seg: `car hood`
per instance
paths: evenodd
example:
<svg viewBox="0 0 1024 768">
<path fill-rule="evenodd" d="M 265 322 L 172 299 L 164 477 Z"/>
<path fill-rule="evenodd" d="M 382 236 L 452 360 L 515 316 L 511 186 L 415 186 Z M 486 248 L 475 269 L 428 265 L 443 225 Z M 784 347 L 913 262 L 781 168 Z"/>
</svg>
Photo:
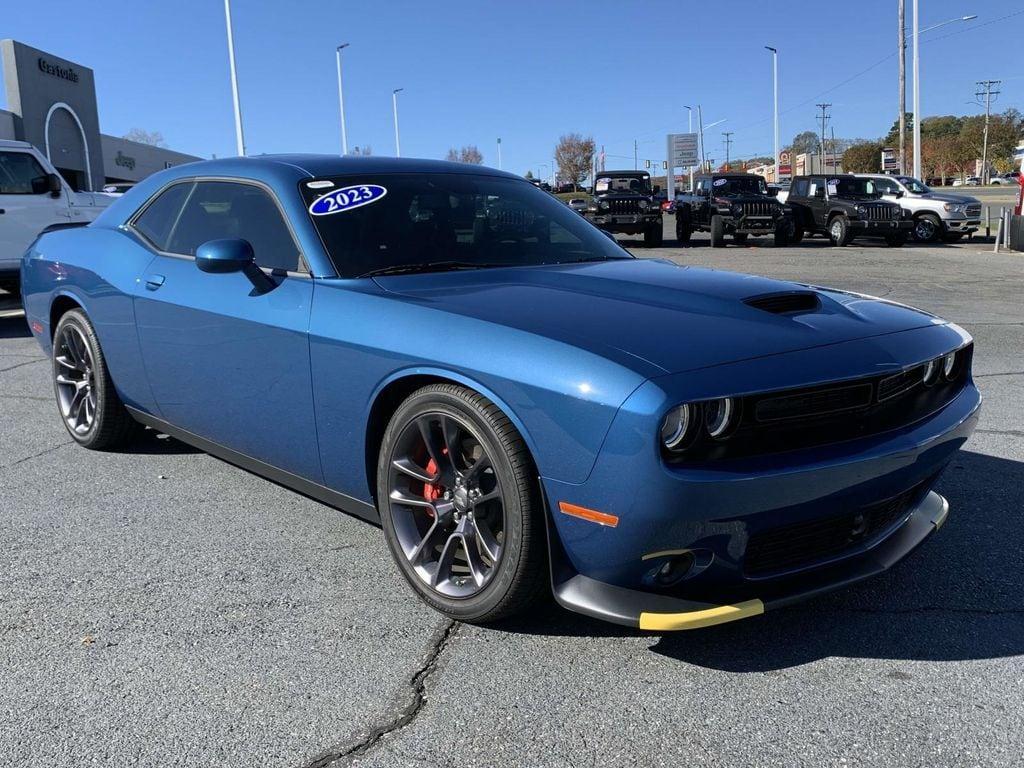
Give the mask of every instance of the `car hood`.
<svg viewBox="0 0 1024 768">
<path fill-rule="evenodd" d="M 379 286 L 404 300 L 430 305 L 440 310 L 510 327 L 572 345 L 609 357 L 648 376 L 678 372 L 945 323 L 932 315 L 891 302 L 855 294 L 743 274 L 681 266 L 657 259 L 625 259 L 582 264 L 490 269 L 375 278 Z M 747 298 L 795 292 L 817 296 L 818 308 L 797 314 L 779 314 L 744 303 Z"/>
<path fill-rule="evenodd" d="M 909 197 L 916 199 L 930 200 L 945 203 L 976 203 L 980 202 L 977 198 L 966 195 L 960 195 L 948 193 L 940 193 L 932 192 L 932 193 L 917 195 L 910 195 Z"/>
</svg>

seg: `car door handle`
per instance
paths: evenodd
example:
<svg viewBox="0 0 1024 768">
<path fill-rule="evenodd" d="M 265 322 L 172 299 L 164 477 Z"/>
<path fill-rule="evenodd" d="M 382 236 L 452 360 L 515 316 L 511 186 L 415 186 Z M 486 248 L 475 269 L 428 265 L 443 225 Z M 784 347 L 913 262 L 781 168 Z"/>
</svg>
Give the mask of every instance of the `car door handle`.
<svg viewBox="0 0 1024 768">
<path fill-rule="evenodd" d="M 154 291 L 158 289 L 163 285 L 165 278 L 163 275 L 155 274 L 150 274 L 145 279 L 146 286 L 147 290 Z"/>
</svg>

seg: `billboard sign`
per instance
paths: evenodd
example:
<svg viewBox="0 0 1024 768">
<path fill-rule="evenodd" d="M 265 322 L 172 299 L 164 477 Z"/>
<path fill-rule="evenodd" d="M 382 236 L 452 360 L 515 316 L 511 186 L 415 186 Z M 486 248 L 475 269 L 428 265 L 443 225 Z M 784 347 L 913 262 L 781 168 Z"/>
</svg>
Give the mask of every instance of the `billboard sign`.
<svg viewBox="0 0 1024 768">
<path fill-rule="evenodd" d="M 881 168 L 883 173 L 895 173 L 898 169 L 899 165 L 898 160 L 897 150 L 893 148 L 883 148 L 881 152 Z"/>
</svg>

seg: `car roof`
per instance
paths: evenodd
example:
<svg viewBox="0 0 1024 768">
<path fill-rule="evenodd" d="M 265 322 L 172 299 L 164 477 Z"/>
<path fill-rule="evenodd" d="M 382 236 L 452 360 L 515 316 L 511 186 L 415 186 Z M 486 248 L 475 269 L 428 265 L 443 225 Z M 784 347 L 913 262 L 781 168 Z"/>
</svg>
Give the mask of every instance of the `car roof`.
<svg viewBox="0 0 1024 768">
<path fill-rule="evenodd" d="M 696 178 L 726 177 L 739 178 L 764 178 L 759 174 L 754 174 L 746 172 L 730 172 L 717 172 L 697 174 Z"/>
<path fill-rule="evenodd" d="M 613 175 L 620 176 L 650 176 L 649 172 L 638 170 L 604 170 L 597 173 L 598 176 L 609 176 Z"/>
</svg>

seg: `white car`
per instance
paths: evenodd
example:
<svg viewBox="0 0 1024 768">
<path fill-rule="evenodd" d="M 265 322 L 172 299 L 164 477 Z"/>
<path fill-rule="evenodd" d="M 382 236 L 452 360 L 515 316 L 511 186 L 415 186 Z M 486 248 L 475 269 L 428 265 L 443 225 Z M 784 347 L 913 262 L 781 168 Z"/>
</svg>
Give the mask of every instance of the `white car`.
<svg viewBox="0 0 1024 768">
<path fill-rule="evenodd" d="M 1019 184 L 1018 179 L 1011 176 L 993 176 L 990 180 L 991 185 L 1007 185 L 1016 186 Z"/>
<path fill-rule="evenodd" d="M 94 220 L 116 198 L 102 193 L 77 192 L 72 189 L 42 153 L 28 142 L 1 140 L 0 145 L 0 245 L 0 289 L 16 294 L 19 290 L 21 256 L 38 235 L 46 229 L 55 225 L 84 225 Z"/>
<path fill-rule="evenodd" d="M 981 182 L 980 178 L 976 176 L 969 176 L 963 179 L 959 178 L 953 180 L 952 187 L 966 186 L 980 186 Z"/>
<path fill-rule="evenodd" d="M 897 203 L 912 216 L 914 223 L 912 237 L 918 242 L 933 242 L 938 240 L 953 243 L 978 230 L 981 224 L 982 203 L 978 199 L 971 196 L 934 191 L 914 177 L 880 174 L 855 174 L 859 177 L 872 180 L 875 189 L 885 199 Z"/>
</svg>

